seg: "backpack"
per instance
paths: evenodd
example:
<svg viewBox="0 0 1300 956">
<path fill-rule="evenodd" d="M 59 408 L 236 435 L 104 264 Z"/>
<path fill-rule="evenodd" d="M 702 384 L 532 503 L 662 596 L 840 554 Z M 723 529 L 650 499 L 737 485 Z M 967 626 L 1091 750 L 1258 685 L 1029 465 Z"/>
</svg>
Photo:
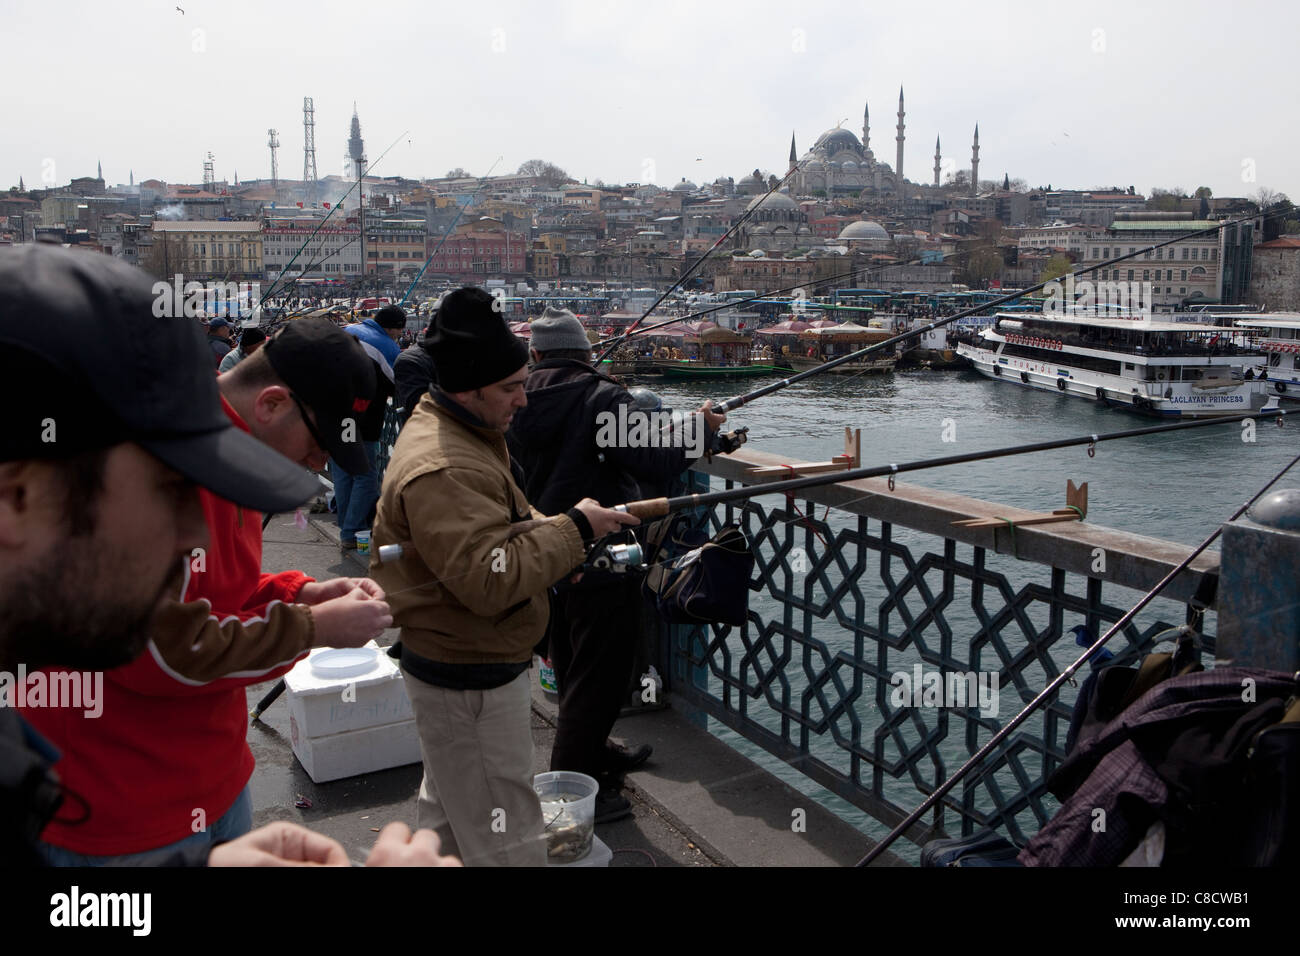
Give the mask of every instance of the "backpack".
<svg viewBox="0 0 1300 956">
<path fill-rule="evenodd" d="M 643 586 L 644 592 L 662 618 L 673 623 L 695 624 L 712 622 L 741 626 L 747 621 L 749 590 L 754 561 L 747 539 L 737 524 L 728 524 L 710 539 L 702 529 L 693 526 L 690 514 L 684 512 L 656 521 L 646 531 L 646 556 L 649 566 Z"/>
</svg>

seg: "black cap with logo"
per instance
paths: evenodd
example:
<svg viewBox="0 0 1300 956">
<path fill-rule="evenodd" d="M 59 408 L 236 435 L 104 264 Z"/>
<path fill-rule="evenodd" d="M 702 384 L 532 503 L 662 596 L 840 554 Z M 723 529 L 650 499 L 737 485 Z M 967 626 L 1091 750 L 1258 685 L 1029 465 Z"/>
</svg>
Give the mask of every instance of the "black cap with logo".
<svg viewBox="0 0 1300 956">
<path fill-rule="evenodd" d="M 356 337 L 348 334 L 324 317 L 291 321 L 261 347 L 275 373 L 315 415 L 314 429 L 327 452 L 349 473 L 362 474 L 370 470 L 360 431 L 360 420 L 374 398 L 376 390 L 374 365 Z"/>
<path fill-rule="evenodd" d="M 221 407 L 210 352 L 200 327 L 160 288 L 144 272 L 103 254 L 32 244 L 0 249 L 0 380 L 11 420 L 0 432 L 0 461 L 65 458 L 123 442 L 135 442 L 193 482 L 239 505 L 262 511 L 287 511 L 312 497 L 320 483 L 306 470 L 234 426 Z"/>
</svg>

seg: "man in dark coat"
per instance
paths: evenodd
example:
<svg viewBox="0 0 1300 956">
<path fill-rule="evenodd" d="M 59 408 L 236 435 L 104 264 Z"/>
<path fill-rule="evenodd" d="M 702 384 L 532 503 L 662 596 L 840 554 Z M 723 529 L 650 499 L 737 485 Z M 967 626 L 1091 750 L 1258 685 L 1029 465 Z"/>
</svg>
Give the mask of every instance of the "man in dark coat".
<svg viewBox="0 0 1300 956">
<path fill-rule="evenodd" d="M 425 334 L 411 346 L 400 353 L 394 363 L 394 404 L 398 411 L 399 425 L 404 425 L 414 411 L 424 394 L 437 384 L 437 377 L 432 355 L 429 349 L 428 334 L 432 329 L 426 329 Z"/>
<path fill-rule="evenodd" d="M 570 311 L 549 310 L 531 323 L 533 368 L 524 386 L 529 404 L 517 413 L 507 436 L 510 450 L 526 474 L 525 495 L 545 514 L 561 513 L 588 496 L 609 507 L 642 497 L 639 481 L 662 486 L 682 472 L 707 449 L 724 416 L 711 412 L 709 403 L 671 428 L 654 414 L 641 411 L 623 386 L 592 368 L 590 344 L 583 326 Z M 643 763 L 650 753 L 648 746 L 629 754 L 606 739 L 618 715 L 631 674 L 635 645 L 635 610 L 639 605 L 638 581 L 624 573 L 590 570 L 575 584 L 558 587 L 551 612 L 550 653 L 560 696 L 558 725 L 550 769 L 586 773 L 602 783 L 596 809 L 598 822 L 612 821 L 630 813 L 630 805 L 620 792 L 621 774 Z"/>
</svg>

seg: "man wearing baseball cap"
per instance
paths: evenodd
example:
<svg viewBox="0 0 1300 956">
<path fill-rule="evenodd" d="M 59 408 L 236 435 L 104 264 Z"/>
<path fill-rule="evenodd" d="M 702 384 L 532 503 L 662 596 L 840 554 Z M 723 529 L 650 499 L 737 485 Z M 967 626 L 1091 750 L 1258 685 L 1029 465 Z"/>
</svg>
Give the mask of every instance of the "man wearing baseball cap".
<svg viewBox="0 0 1300 956">
<path fill-rule="evenodd" d="M 342 550 L 355 550 L 357 546 L 357 533 L 369 530 L 379 495 L 379 480 L 375 470 L 388 399 L 394 394 L 394 363 L 401 351 L 396 342 L 406 324 L 406 314 L 400 306 L 389 304 L 380 309 L 374 317 L 345 327 L 343 331 L 355 337 L 372 361 L 377 386 L 371 406 L 360 418 L 362 445 L 369 466 L 362 472 L 344 468 L 338 460 L 331 462 L 331 474 L 334 484 Z"/>
<path fill-rule="evenodd" d="M 54 665 L 101 669 L 129 662 L 141 652 L 161 611 L 177 604 L 188 560 L 211 544 L 196 485 L 252 509 L 285 510 L 310 497 L 316 482 L 303 470 L 234 425 L 222 411 L 202 334 L 190 320 L 154 317 L 151 281 L 144 273 L 102 255 L 29 245 L 0 250 L 0 382 L 11 410 L 10 425 L 0 433 L 0 669 L 6 677 Z M 35 841 L 43 826 L 62 807 L 67 818 L 94 816 L 96 805 L 50 770 L 60 754 L 13 709 L 16 687 L 10 682 L 0 715 L 0 864 L 39 863 Z M 214 848 L 194 843 L 149 862 L 226 865 L 347 864 L 347 855 L 336 841 L 281 821 Z M 435 837 L 394 828 L 381 835 L 369 863 L 439 862 Z M 206 607 L 197 604 L 192 637 L 204 641 L 211 626 Z M 124 332 L 108 353 L 99 332 L 106 323 Z M 56 708 L 69 703 L 52 691 L 40 704 Z M 151 736 L 175 729 L 154 727 Z"/>
<path fill-rule="evenodd" d="M 436 828 L 446 848 L 470 865 L 544 865 L 547 859 L 539 801 L 532 787 L 529 666 L 533 648 L 545 631 L 549 610 L 547 589 L 583 562 L 585 541 L 638 521 L 584 498 L 563 514 L 548 518 L 530 507 L 512 474 L 504 434 L 515 412 L 525 405 L 527 347 L 509 331 L 490 294 L 468 286 L 444 297 L 429 341 L 439 385 L 424 396 L 400 435 L 385 476 L 375 527 L 371 574 L 391 591 L 394 617 L 401 628 L 401 666 L 420 735 L 424 770 L 418 801 L 418 825 Z M 379 565 L 378 545 L 405 542 L 409 557 Z"/>
<path fill-rule="evenodd" d="M 234 436 L 248 472 L 237 478 L 263 486 L 262 472 L 292 494 L 265 493 L 248 498 L 240 485 L 223 483 L 200 495 L 209 543 L 193 548 L 183 568 L 183 601 L 166 601 L 146 623 L 137 616 L 126 622 L 134 649 L 147 645 L 148 653 L 104 675 L 62 673 L 50 679 L 90 686 L 98 676 L 104 693 L 94 708 L 46 707 L 27 699 L 22 715 L 65 755 L 58 768 L 65 787 L 95 809 L 83 820 L 62 814 L 43 831 L 48 861 L 66 864 L 143 862 L 146 854 L 181 851 L 240 836 L 251 828 L 251 807 L 246 788 L 254 764 L 245 740 L 244 685 L 281 674 L 313 646 L 353 646 L 375 637 L 392 619 L 374 583 L 341 578 L 319 585 L 298 572 L 262 575 L 260 515 L 240 502 L 283 510 L 299 503 L 313 491 L 313 479 L 300 466 L 323 467 L 328 449 L 354 466 L 365 457 L 348 437 L 348 419 L 365 407 L 374 384 L 368 361 L 354 341 L 326 322 L 291 326 L 221 381 L 219 399 L 205 383 L 177 378 L 178 366 L 158 349 L 177 340 L 185 320 L 163 318 L 142 334 L 130 335 L 126 355 L 93 365 L 106 397 L 78 412 L 65 398 L 48 416 L 78 438 L 80 429 L 115 431 L 84 413 L 106 401 L 134 416 L 150 415 L 148 432 L 181 430 L 177 441 L 143 440 L 139 443 L 178 470 L 211 484 L 201 431 Z M 196 404 L 195 387 L 208 395 Z"/>
<path fill-rule="evenodd" d="M 207 326 L 207 342 L 212 354 L 214 368 L 219 368 L 220 364 L 232 350 L 230 323 L 223 318 L 213 318 Z"/>
</svg>

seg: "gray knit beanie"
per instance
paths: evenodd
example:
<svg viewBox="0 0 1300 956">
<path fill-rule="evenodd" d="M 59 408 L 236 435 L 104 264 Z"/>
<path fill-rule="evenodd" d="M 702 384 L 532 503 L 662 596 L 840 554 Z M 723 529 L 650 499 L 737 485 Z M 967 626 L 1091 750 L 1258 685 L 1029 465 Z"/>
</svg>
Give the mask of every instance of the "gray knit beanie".
<svg viewBox="0 0 1300 956">
<path fill-rule="evenodd" d="M 529 344 L 531 348 L 543 353 L 559 350 L 591 350 L 591 344 L 583 325 L 571 311 L 548 308 L 542 316 L 531 321 L 530 326 L 531 337 Z"/>
</svg>

